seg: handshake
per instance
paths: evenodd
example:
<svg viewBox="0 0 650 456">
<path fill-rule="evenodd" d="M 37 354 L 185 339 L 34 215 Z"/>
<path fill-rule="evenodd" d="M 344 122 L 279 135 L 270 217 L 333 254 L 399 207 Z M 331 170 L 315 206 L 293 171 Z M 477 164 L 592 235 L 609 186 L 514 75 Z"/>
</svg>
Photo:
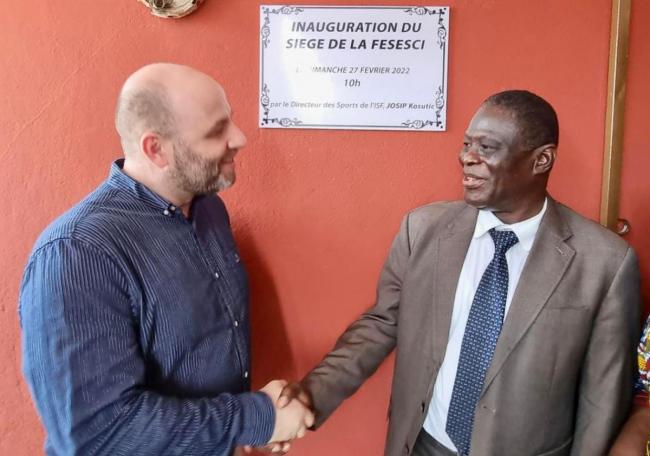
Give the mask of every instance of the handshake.
<svg viewBox="0 0 650 456">
<path fill-rule="evenodd" d="M 274 404 L 275 412 L 275 421 L 274 430 L 271 438 L 266 446 L 257 450 L 262 452 L 276 454 L 284 454 L 289 451 L 292 441 L 305 435 L 307 430 L 314 424 L 314 415 L 311 409 L 312 405 L 312 399 L 308 392 L 298 383 L 289 383 L 284 380 L 273 380 L 260 390 L 268 395 Z M 246 445 L 243 452 L 251 453 L 253 449 Z"/>
</svg>

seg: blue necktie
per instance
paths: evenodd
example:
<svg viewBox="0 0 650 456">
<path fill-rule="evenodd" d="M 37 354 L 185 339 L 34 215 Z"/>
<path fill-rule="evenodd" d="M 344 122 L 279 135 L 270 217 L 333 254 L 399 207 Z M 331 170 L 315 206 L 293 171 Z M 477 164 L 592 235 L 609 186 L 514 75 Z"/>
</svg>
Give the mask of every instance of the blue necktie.
<svg viewBox="0 0 650 456">
<path fill-rule="evenodd" d="M 450 404 L 446 426 L 447 433 L 461 455 L 465 456 L 469 454 L 475 409 L 483 387 L 486 373 L 490 365 L 502 326 L 508 290 L 508 267 L 505 255 L 508 249 L 518 242 L 516 234 L 511 231 L 496 231 L 494 228 L 488 231 L 495 245 L 494 257 L 487 267 L 477 288 L 469 315 L 461 347 L 458 367 Z"/>
</svg>

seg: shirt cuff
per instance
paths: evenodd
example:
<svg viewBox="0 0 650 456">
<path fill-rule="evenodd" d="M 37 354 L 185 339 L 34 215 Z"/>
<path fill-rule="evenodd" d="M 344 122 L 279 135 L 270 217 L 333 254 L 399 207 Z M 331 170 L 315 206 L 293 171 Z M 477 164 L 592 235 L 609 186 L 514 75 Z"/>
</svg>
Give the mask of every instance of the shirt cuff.
<svg viewBox="0 0 650 456">
<path fill-rule="evenodd" d="M 242 426 L 238 441 L 238 445 L 262 446 L 268 443 L 272 436 L 275 424 L 275 410 L 271 399 L 267 394 L 260 392 L 244 393 L 237 395 L 239 400 L 242 412 Z"/>
<path fill-rule="evenodd" d="M 634 399 L 634 404 L 637 406 L 644 408 L 649 408 L 650 406 L 650 398 L 648 392 L 641 392 L 637 393 Z"/>
</svg>

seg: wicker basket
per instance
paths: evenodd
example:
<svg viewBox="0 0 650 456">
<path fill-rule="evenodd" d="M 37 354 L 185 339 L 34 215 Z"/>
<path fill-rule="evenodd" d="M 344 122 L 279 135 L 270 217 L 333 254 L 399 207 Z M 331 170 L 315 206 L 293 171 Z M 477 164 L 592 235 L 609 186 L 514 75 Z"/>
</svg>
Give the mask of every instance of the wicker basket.
<svg viewBox="0 0 650 456">
<path fill-rule="evenodd" d="M 168 18 L 179 18 L 187 15 L 193 12 L 202 4 L 204 0 L 138 0 L 149 8 L 152 14 L 159 17 Z"/>
</svg>

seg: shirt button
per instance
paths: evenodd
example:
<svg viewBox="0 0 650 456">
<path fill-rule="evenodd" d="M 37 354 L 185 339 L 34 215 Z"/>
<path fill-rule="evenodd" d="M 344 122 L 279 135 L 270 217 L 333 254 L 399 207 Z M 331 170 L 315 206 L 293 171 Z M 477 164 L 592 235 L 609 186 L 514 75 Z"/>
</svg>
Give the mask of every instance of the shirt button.
<svg viewBox="0 0 650 456">
<path fill-rule="evenodd" d="M 214 275 L 216 279 L 219 279 L 220 278 L 220 274 L 217 272 L 215 272 Z"/>
<path fill-rule="evenodd" d="M 169 216 L 170 215 L 170 211 L 167 209 L 166 208 L 163 212 L 163 213 L 165 216 Z"/>
<path fill-rule="evenodd" d="M 177 208 L 173 205 L 170 205 L 169 208 L 171 211 L 175 211 L 176 209 Z"/>
<path fill-rule="evenodd" d="M 243 375 L 245 379 L 247 379 L 249 375 L 249 372 L 247 371 L 245 371 Z"/>
<path fill-rule="evenodd" d="M 239 326 L 239 323 L 236 319 L 234 322 L 234 326 L 237 327 Z"/>
<path fill-rule="evenodd" d="M 238 254 L 235 253 L 234 258 L 235 258 L 235 262 L 238 263 L 240 262 L 240 258 Z"/>
</svg>

